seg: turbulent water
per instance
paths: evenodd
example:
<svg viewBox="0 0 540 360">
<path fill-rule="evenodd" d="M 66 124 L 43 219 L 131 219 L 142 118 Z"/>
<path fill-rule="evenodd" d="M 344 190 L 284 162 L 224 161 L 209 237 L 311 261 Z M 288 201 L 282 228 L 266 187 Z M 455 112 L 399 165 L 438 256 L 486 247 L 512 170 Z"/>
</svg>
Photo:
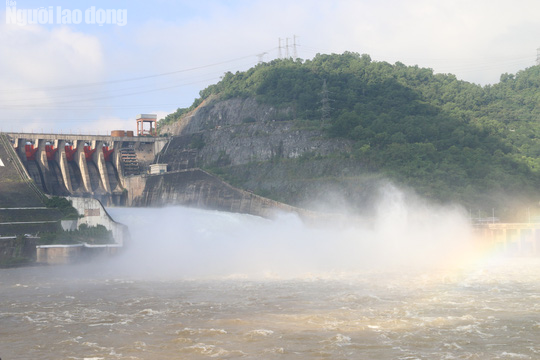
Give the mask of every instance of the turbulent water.
<svg viewBox="0 0 540 360">
<path fill-rule="evenodd" d="M 0 271 L 0 356 L 3 360 L 24 359 L 347 359 L 540 359 L 540 259 L 490 257 L 483 253 L 464 258 L 462 241 L 449 242 L 443 238 L 461 223 L 460 214 L 448 212 L 432 221 L 436 227 L 417 226 L 410 210 L 396 211 L 398 218 L 405 216 L 400 238 L 413 240 L 395 242 L 395 232 L 383 231 L 389 224 L 384 221 L 369 228 L 308 228 L 293 216 L 285 216 L 273 221 L 248 216 L 177 208 L 163 209 L 112 209 L 113 216 L 131 227 L 133 241 L 122 256 L 108 261 L 74 266 L 20 268 Z M 452 237 L 464 235 L 464 230 L 452 233 Z M 429 245 L 416 239 L 427 239 Z"/>
</svg>

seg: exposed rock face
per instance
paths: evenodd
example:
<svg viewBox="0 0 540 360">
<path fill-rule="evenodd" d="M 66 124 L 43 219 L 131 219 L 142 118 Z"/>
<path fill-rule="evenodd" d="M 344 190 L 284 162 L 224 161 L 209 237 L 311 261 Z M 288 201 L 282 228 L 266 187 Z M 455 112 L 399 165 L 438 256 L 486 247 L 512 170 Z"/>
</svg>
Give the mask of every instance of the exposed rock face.
<svg viewBox="0 0 540 360">
<path fill-rule="evenodd" d="M 239 165 L 257 161 L 265 161 L 277 158 L 296 158 L 306 153 L 326 155 L 338 152 L 350 152 L 350 145 L 347 141 L 325 138 L 320 129 L 299 129 L 296 122 L 285 120 L 293 116 L 291 109 L 277 109 L 271 106 L 258 103 L 254 98 L 240 99 L 236 98 L 222 101 L 210 100 L 182 118 L 178 123 L 165 127 L 163 131 L 181 137 L 174 139 L 164 150 L 160 161 L 171 164 L 173 169 L 189 167 L 195 165 L 199 166 L 218 165 Z M 180 155 L 179 149 L 185 152 Z M 191 149 L 191 154 L 185 153 Z"/>
<path fill-rule="evenodd" d="M 209 98 L 202 103 L 198 108 L 185 116 L 178 122 L 165 127 L 164 131 L 176 135 L 194 134 L 203 131 L 224 127 L 236 125 L 242 125 L 248 122 L 262 122 L 275 120 L 289 115 L 290 109 L 277 109 L 268 105 L 260 104 L 253 98 L 242 99 L 237 98 L 221 101 L 214 98 Z"/>
<path fill-rule="evenodd" d="M 242 99 L 237 98 L 225 100 L 210 99 L 202 103 L 198 108 L 182 117 L 177 123 L 163 127 L 162 132 L 175 135 L 156 158 L 157 162 L 168 164 L 168 173 L 160 175 L 132 177 L 128 181 L 128 205 L 137 206 L 149 206 L 180 205 L 252 214 L 267 217 L 280 210 L 299 213 L 303 218 L 313 219 L 320 217 L 312 212 L 294 207 L 233 187 L 215 176 L 200 169 L 206 167 L 228 168 L 271 161 L 281 159 L 295 159 L 307 154 L 324 156 L 341 152 L 349 152 L 351 144 L 346 141 L 326 138 L 320 128 L 316 125 L 297 121 L 288 120 L 294 117 L 293 110 L 289 108 L 277 109 L 271 106 L 259 103 L 253 98 Z"/>
</svg>

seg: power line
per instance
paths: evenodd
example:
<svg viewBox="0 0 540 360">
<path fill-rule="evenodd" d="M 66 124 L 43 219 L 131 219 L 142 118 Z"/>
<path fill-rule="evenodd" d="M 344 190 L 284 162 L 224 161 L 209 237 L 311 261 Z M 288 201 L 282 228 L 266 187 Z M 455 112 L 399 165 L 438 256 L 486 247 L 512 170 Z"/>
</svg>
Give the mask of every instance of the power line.
<svg viewBox="0 0 540 360">
<path fill-rule="evenodd" d="M 121 97 L 141 94 L 154 92 L 159 91 L 167 90 L 193 84 L 215 80 L 215 78 L 207 79 L 200 81 L 159 88 L 150 89 L 141 91 L 126 93 L 115 95 L 106 95 L 98 96 L 91 98 L 86 98 L 78 100 L 77 99 L 73 100 L 55 102 L 54 105 L 58 105 L 91 101 L 108 99 Z M 44 104 L 31 105 L 33 104 L 23 104 L 21 105 L 0 105 L 0 109 L 6 109 L 21 108 L 25 109 L 30 108 L 38 108 Z"/>
<path fill-rule="evenodd" d="M 189 68 L 168 72 L 136 77 L 114 80 L 86 83 L 64 85 L 44 87 L 29 88 L 9 89 L 0 89 L 0 92 L 27 91 L 46 90 L 60 90 L 76 88 L 87 87 L 128 82 L 173 75 L 176 74 L 198 70 L 211 67 L 230 63 L 245 59 L 252 58 L 258 54 L 253 54 L 233 59 L 201 66 Z"/>
<path fill-rule="evenodd" d="M 208 77 L 201 79 L 201 75 L 194 76 L 194 81 L 185 81 L 180 83 L 168 81 L 170 86 L 149 87 L 148 85 L 142 83 L 137 85 L 114 89 L 105 88 L 100 90 L 96 90 L 80 92 L 75 92 L 71 91 L 67 94 L 57 93 L 54 92 L 41 97 L 26 98 L 15 98 L 5 99 L 0 105 L 0 109 L 34 108 L 32 109 L 54 106 L 60 107 L 65 104 L 82 103 L 97 100 L 106 100 L 119 97 L 148 93 L 177 88 L 185 86 L 219 80 L 225 70 L 218 72 L 215 72 Z M 157 76 L 146 76 L 129 79 L 131 80 L 153 78 Z M 67 90 L 65 86 L 57 87 L 50 87 L 59 90 Z M 121 83 L 120 81 L 103 82 L 101 83 L 116 84 Z M 207 68 L 213 65 L 207 65 L 196 68 L 198 69 Z M 253 56 L 247 56 L 235 59 L 242 59 L 253 58 Z M 193 70 L 193 68 L 174 72 L 175 73 Z M 84 88 L 87 84 L 81 84 L 80 88 Z M 231 61 L 212 64 L 214 65 L 226 63 Z M 161 75 L 172 74 L 173 72 L 160 74 Z M 255 64 L 250 60 L 250 67 Z M 269 52 L 263 52 L 264 55 Z M 139 91 L 130 91 L 132 90 L 141 90 Z"/>
<path fill-rule="evenodd" d="M 145 84 L 121 88 L 113 89 L 106 89 L 78 92 L 71 91 L 68 93 L 52 93 L 54 94 L 39 97 L 11 98 L 7 99 L 0 104 L 1 107 L 3 104 L 16 105 L 17 102 L 23 102 L 25 103 L 33 101 L 41 101 L 45 100 L 49 101 L 57 99 L 61 99 L 64 100 L 68 99 L 72 99 L 76 100 L 77 98 L 101 95 L 119 92 L 132 90 L 139 89 L 148 89 L 149 86 Z M 218 79 L 221 74 L 211 75 L 211 79 L 194 80 L 194 81 L 186 83 L 185 84 L 176 82 L 171 83 L 179 86 L 192 84 L 199 82 L 204 82 L 210 80 Z"/>
</svg>

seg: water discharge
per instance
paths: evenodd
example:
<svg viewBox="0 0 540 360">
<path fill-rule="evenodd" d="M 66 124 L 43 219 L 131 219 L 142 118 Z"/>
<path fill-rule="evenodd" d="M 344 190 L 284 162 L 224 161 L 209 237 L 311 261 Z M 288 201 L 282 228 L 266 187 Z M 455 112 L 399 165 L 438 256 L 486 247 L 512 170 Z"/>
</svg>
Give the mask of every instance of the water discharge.
<svg viewBox="0 0 540 360">
<path fill-rule="evenodd" d="M 387 186 L 372 216 L 365 218 L 351 216 L 307 224 L 294 214 L 277 214 L 272 220 L 246 215 L 175 207 L 154 209 L 110 209 L 114 218 L 129 225 L 134 238 L 125 255 L 118 263 L 118 271 L 154 277 L 173 277 L 188 278 L 237 276 L 247 278 L 261 278 L 268 277 L 287 278 L 318 274 L 352 272 L 362 269 L 377 269 L 401 266 L 440 266 L 458 260 L 471 244 L 471 230 L 465 212 L 457 207 L 436 207 L 404 193 L 391 186 Z"/>
<path fill-rule="evenodd" d="M 474 246 L 466 215 L 460 208 L 433 206 L 389 186 L 384 192 L 378 206 L 369 218 L 306 225 L 294 214 L 280 214 L 271 220 L 245 215 L 174 207 L 155 209 L 110 209 L 113 216 L 130 227 L 133 239 L 125 253 L 111 261 L 72 266 L 9 269 L 0 271 L 0 358 L 7 359 L 249 359 L 534 359 L 540 358 L 540 259 L 488 257 Z"/>
</svg>

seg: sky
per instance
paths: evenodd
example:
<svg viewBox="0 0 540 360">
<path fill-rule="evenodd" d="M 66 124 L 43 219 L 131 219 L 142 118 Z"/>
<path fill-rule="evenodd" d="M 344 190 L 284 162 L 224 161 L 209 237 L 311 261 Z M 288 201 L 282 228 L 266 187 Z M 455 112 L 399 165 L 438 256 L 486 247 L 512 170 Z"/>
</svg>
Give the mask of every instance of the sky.
<svg viewBox="0 0 540 360">
<path fill-rule="evenodd" d="M 112 130 L 136 130 L 136 115 L 143 113 L 157 114 L 159 119 L 179 108 L 189 107 L 202 89 L 219 81 L 225 73 L 247 70 L 259 62 L 279 58 L 281 38 L 281 57 L 297 55 L 300 59 L 311 59 L 318 53 L 341 53 L 349 51 L 370 55 L 373 60 L 432 68 L 437 73 L 452 73 L 462 80 L 484 85 L 497 83 L 502 73 L 514 73 L 535 65 L 540 44 L 540 0 L 281 0 L 180 1 L 94 0 L 69 1 L 57 0 L 2 0 L 6 3 L 0 6 L 0 131 L 14 131 L 56 133 L 107 134 Z"/>
</svg>

